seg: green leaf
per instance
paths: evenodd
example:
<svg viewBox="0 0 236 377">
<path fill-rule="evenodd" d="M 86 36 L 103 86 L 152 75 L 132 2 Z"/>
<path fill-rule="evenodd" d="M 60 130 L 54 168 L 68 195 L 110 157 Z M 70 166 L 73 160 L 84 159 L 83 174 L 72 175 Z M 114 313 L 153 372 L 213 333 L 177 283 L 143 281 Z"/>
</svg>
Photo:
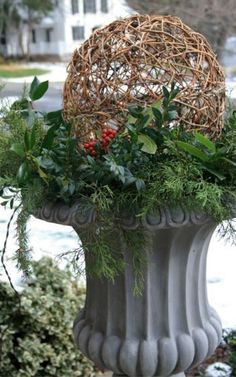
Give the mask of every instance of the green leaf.
<svg viewBox="0 0 236 377">
<path fill-rule="evenodd" d="M 142 108 L 139 106 L 134 106 L 132 105 L 128 107 L 129 115 L 130 113 L 132 117 L 138 119 L 141 117 L 142 117 L 143 108 Z"/>
<path fill-rule="evenodd" d="M 149 108 L 140 118 L 140 120 L 139 118 L 135 124 L 137 133 L 138 132 L 141 132 L 143 129 L 149 125 L 153 118 L 153 115 Z"/>
<path fill-rule="evenodd" d="M 29 94 L 29 95 L 32 100 L 32 95 L 34 91 L 35 89 L 36 91 L 36 89 L 40 83 L 39 79 L 35 76 L 31 84 Z"/>
<path fill-rule="evenodd" d="M 145 183 L 143 179 L 136 179 L 135 184 L 138 191 L 140 191 L 144 189 L 145 189 Z"/>
<path fill-rule="evenodd" d="M 40 82 L 34 84 L 33 89 L 31 84 L 30 93 L 30 97 L 32 101 L 34 101 L 40 99 L 45 94 L 48 89 L 49 84 L 48 80 L 41 83 L 38 83 Z"/>
<path fill-rule="evenodd" d="M 39 167 L 37 167 L 37 171 L 40 177 L 40 179 L 41 177 L 43 181 L 44 180 L 47 184 L 48 180 L 48 177 L 46 173 Z"/>
<path fill-rule="evenodd" d="M 224 176 L 220 173 L 216 171 L 215 170 L 205 166 L 201 167 L 215 176 L 221 181 L 223 181 L 225 178 L 225 176 Z"/>
<path fill-rule="evenodd" d="M 235 167 L 236 167 L 236 163 L 233 161 L 225 157 L 223 157 L 219 159 L 222 160 L 230 164 Z"/>
<path fill-rule="evenodd" d="M 11 145 L 10 150 L 14 152 L 19 156 L 23 158 L 25 156 L 25 152 L 24 147 L 22 144 L 18 143 L 15 143 Z"/>
<path fill-rule="evenodd" d="M 45 122 L 51 125 L 56 125 L 58 126 L 64 123 L 64 120 L 62 114 L 62 109 L 58 109 L 60 110 L 50 112 L 45 114 L 44 116 Z"/>
<path fill-rule="evenodd" d="M 130 114 L 128 117 L 127 122 L 128 125 L 133 124 L 136 122 L 137 118 Z"/>
<path fill-rule="evenodd" d="M 4 201 L 0 203 L 1 206 L 6 206 L 8 203 L 8 201 Z"/>
<path fill-rule="evenodd" d="M 172 121 L 177 119 L 178 117 L 178 113 L 175 109 L 174 111 L 168 111 L 167 113 L 167 117 L 166 115 L 167 120 L 171 122 Z"/>
<path fill-rule="evenodd" d="M 87 162 L 88 160 L 89 164 L 94 165 L 97 163 L 95 161 L 94 158 L 89 155 L 87 155 Z"/>
<path fill-rule="evenodd" d="M 55 132 L 57 131 L 58 127 L 59 126 L 55 125 L 49 128 L 43 140 L 42 144 L 41 149 L 46 149 L 50 150 L 52 147 L 55 136 Z"/>
<path fill-rule="evenodd" d="M 30 148 L 32 149 L 34 146 L 36 142 L 36 125 L 34 124 L 31 131 L 30 138 Z"/>
<path fill-rule="evenodd" d="M 10 201 L 10 209 L 13 209 L 14 202 L 14 198 L 13 197 Z"/>
<path fill-rule="evenodd" d="M 163 101 L 159 100 L 157 101 L 153 103 L 152 102 L 151 108 L 154 109 L 160 110 L 161 108 L 162 102 Z"/>
<path fill-rule="evenodd" d="M 31 148 L 30 138 L 29 135 L 28 130 L 25 130 L 24 136 L 25 150 L 25 151 L 29 151 Z"/>
<path fill-rule="evenodd" d="M 179 148 L 193 156 L 196 157 L 201 160 L 206 162 L 210 158 L 208 158 L 207 154 L 206 154 L 198 148 L 188 143 L 180 141 L 177 141 L 176 144 Z"/>
<path fill-rule="evenodd" d="M 160 123 L 160 127 L 162 125 L 163 121 L 163 117 L 161 111 L 159 109 L 155 108 L 152 107 L 152 111 L 157 122 Z"/>
<path fill-rule="evenodd" d="M 197 141 L 205 147 L 211 152 L 216 153 L 216 148 L 215 144 L 206 137 L 201 134 L 197 132 L 195 132 L 194 135 Z"/>
<path fill-rule="evenodd" d="M 162 88 L 164 96 L 166 99 L 169 99 L 169 96 L 170 94 L 168 90 L 164 85 Z"/>
<path fill-rule="evenodd" d="M 147 135 L 141 134 L 139 135 L 138 136 L 138 142 L 139 144 L 143 144 L 141 150 L 149 154 L 155 154 L 157 149 L 157 146 L 154 140 Z"/>
<path fill-rule="evenodd" d="M 20 166 L 18 171 L 17 174 L 17 179 L 19 183 L 20 186 L 24 185 L 27 181 L 29 177 L 30 172 L 29 169 L 29 168 L 26 162 L 23 162 Z"/>
</svg>

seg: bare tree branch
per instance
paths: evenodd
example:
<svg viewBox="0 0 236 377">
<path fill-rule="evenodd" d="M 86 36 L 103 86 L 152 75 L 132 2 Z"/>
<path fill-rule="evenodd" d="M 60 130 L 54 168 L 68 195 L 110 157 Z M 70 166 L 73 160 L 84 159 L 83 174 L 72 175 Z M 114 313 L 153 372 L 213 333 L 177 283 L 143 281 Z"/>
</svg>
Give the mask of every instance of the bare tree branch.
<svg viewBox="0 0 236 377">
<path fill-rule="evenodd" d="M 220 56 L 224 47 L 227 38 L 235 33 L 236 33 L 236 0 L 158 0 L 126 0 L 128 6 L 135 11 L 148 14 L 171 15 L 180 17 L 184 22 L 195 30 L 203 34 L 208 40 L 217 54 Z"/>
</svg>

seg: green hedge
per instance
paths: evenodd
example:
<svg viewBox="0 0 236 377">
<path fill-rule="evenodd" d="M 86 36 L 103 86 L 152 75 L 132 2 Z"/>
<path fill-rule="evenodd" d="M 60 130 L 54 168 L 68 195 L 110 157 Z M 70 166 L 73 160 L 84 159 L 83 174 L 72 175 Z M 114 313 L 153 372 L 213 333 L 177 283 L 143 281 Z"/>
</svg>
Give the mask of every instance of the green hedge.
<svg viewBox="0 0 236 377">
<path fill-rule="evenodd" d="M 32 277 L 21 294 L 21 308 L 19 309 L 17 298 L 7 283 L 0 283 L 0 377 L 7 377 L 73 377 L 82 376 L 92 377 L 96 375 L 96 371 L 92 364 L 77 350 L 73 342 L 72 333 L 73 321 L 78 310 L 82 308 L 85 296 L 84 290 L 78 288 L 73 281 L 69 272 L 60 270 L 52 260 L 44 257 L 41 261 L 32 263 L 33 273 Z"/>
</svg>

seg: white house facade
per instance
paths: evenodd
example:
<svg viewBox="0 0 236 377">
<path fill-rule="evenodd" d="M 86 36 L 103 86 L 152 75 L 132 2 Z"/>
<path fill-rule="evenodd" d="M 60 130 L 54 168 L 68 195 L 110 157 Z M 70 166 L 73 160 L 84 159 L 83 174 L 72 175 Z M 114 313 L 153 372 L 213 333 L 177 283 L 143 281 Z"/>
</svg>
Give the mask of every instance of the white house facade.
<svg viewBox="0 0 236 377">
<path fill-rule="evenodd" d="M 56 56 L 62 59 L 68 57 L 81 42 L 88 38 L 94 29 L 105 25 L 122 16 L 129 14 L 125 6 L 121 4 L 117 4 L 118 0 L 58 0 L 53 12 L 49 16 L 44 18 L 40 24 L 35 25 L 31 33 L 30 51 L 32 56 Z M 21 38 L 21 47 L 19 41 L 19 31 L 15 30 L 8 35 L 7 42 L 4 47 L 5 55 L 10 56 L 20 56 L 22 53 L 22 45 L 26 50 L 27 40 L 27 34 L 26 30 L 27 26 L 25 23 Z M 3 45 L 1 50 L 3 51 Z"/>
</svg>

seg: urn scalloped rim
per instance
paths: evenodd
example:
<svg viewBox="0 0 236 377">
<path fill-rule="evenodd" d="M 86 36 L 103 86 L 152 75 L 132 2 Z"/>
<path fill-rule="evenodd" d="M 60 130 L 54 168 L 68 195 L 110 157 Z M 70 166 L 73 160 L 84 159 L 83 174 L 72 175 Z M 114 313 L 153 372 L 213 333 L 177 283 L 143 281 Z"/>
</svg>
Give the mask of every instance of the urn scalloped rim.
<svg viewBox="0 0 236 377">
<path fill-rule="evenodd" d="M 164 229 L 172 227 L 175 228 L 196 224 L 203 224 L 214 220 L 204 212 L 196 211 L 189 212 L 184 206 L 179 206 L 174 209 L 166 207 L 160 207 L 151 213 L 141 217 L 139 216 L 130 216 L 129 214 L 123 213 L 115 220 L 125 229 L 136 229 L 139 227 L 143 227 L 149 230 Z M 77 201 L 71 206 L 63 202 L 46 202 L 44 206 L 34 215 L 38 218 L 50 222 L 71 226 L 75 229 L 84 228 L 96 222 L 97 214 L 96 208 L 90 204 L 90 206 L 82 201 Z"/>
</svg>

